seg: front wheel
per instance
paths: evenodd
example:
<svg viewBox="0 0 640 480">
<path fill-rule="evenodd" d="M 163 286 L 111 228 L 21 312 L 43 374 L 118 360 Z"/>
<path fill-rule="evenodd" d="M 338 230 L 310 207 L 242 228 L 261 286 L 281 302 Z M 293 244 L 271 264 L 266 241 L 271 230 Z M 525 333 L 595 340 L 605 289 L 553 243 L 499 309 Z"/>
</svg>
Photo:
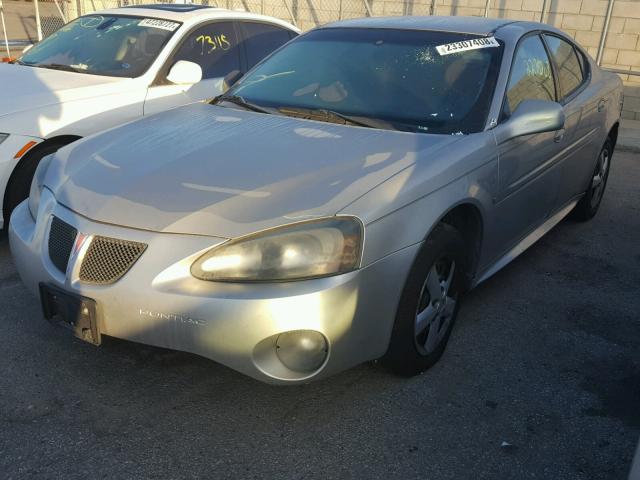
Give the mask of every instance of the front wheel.
<svg viewBox="0 0 640 480">
<path fill-rule="evenodd" d="M 595 169 L 592 175 L 590 183 L 584 195 L 575 207 L 574 213 L 573 217 L 580 221 L 587 221 L 594 217 L 600 206 L 608 180 L 610 170 L 613 147 L 609 138 L 605 143 L 599 154 Z"/>
<path fill-rule="evenodd" d="M 439 224 L 425 242 L 414 262 L 400 300 L 388 350 L 382 361 L 400 375 L 411 376 L 421 373 L 436 363 L 443 353 L 454 325 L 458 310 L 468 264 L 465 244 L 462 236 L 457 229 L 447 224 Z"/>
</svg>

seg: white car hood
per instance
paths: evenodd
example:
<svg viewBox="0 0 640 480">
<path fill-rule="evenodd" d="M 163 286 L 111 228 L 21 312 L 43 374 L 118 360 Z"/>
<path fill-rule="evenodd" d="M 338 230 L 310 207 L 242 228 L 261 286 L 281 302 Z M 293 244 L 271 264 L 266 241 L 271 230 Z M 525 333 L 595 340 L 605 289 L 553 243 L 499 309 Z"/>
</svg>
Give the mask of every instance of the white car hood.
<svg viewBox="0 0 640 480">
<path fill-rule="evenodd" d="M 334 214 L 398 172 L 413 165 L 417 160 L 426 161 L 437 151 L 457 140 L 455 136 L 416 134 L 339 125 L 201 104 L 194 104 L 169 111 L 122 126 L 73 144 L 59 151 L 47 172 L 45 183 L 54 193 L 59 202 L 76 212 L 95 221 L 161 232 L 197 234 L 231 238 L 298 220 Z"/>
<path fill-rule="evenodd" d="M 0 63 L 0 93 L 2 97 L 0 104 L 0 118 L 17 113 L 41 108 L 52 105 L 110 94 L 122 88 L 127 83 L 131 83 L 131 79 L 102 76 L 23 66 L 15 64 Z"/>
</svg>

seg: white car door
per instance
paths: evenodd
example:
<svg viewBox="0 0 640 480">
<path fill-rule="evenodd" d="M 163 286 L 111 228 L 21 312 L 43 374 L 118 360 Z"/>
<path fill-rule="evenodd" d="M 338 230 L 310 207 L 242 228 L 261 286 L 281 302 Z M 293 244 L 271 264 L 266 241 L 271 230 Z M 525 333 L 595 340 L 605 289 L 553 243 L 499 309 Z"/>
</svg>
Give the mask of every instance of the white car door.
<svg viewBox="0 0 640 480">
<path fill-rule="evenodd" d="M 200 26 L 188 33 L 162 69 L 148 90 L 144 108 L 144 114 L 149 115 L 178 106 L 196 102 L 215 97 L 223 92 L 225 79 L 241 70 L 240 45 L 233 20 L 210 22 Z M 167 76 L 172 66 L 180 60 L 193 62 L 201 66 L 203 74 L 202 79 L 199 83 L 192 85 L 176 85 L 167 80 Z"/>
</svg>

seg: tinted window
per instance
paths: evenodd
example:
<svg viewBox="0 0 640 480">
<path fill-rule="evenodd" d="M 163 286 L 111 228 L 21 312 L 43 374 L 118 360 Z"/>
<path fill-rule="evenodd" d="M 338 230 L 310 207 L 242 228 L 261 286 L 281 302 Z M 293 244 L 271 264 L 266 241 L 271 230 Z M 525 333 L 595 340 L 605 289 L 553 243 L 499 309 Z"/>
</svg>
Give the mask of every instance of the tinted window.
<svg viewBox="0 0 640 480">
<path fill-rule="evenodd" d="M 224 77 L 233 71 L 240 71 L 239 47 L 233 24 L 232 22 L 216 22 L 198 28 L 188 36 L 174 57 L 173 63 L 179 60 L 186 60 L 199 64 L 203 71 L 203 79 L 218 78 Z"/>
<path fill-rule="evenodd" d="M 34 66 L 73 70 L 85 73 L 121 77 L 136 77 L 142 75 L 148 68 L 169 39 L 182 24 L 176 22 L 138 17 L 123 17 L 111 15 L 88 15 L 72 21 L 36 45 L 21 57 L 20 63 Z"/>
<path fill-rule="evenodd" d="M 483 130 L 492 97 L 503 47 L 500 43 L 468 34 L 412 30 L 331 28 L 315 30 L 293 40 L 243 78 L 229 93 L 237 94 L 256 104 L 283 110 L 297 109 L 328 110 L 355 117 L 365 117 L 383 128 L 429 133 L 469 133 Z M 443 47 L 463 40 L 470 47 L 451 54 Z"/>
<path fill-rule="evenodd" d="M 556 64 L 559 83 L 563 98 L 574 92 L 583 83 L 583 75 L 581 63 L 575 50 L 571 44 L 555 36 L 547 35 L 545 37 L 552 56 Z"/>
<path fill-rule="evenodd" d="M 269 54 L 290 40 L 290 31 L 271 25 L 260 23 L 241 23 L 241 28 L 245 42 L 248 68 L 251 68 Z"/>
<path fill-rule="evenodd" d="M 549 59 L 543 44 L 539 36 L 535 35 L 526 38 L 519 44 L 512 67 L 507 93 L 507 101 L 505 107 L 507 115 L 513 112 L 522 101 L 529 99 L 552 100 L 556 99 L 553 75 Z"/>
</svg>

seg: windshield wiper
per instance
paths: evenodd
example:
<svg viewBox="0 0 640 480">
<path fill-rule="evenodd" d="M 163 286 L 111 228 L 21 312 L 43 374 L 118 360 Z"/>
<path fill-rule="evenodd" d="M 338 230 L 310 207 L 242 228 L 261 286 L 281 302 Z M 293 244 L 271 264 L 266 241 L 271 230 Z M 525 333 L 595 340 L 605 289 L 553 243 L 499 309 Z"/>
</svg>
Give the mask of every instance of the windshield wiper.
<svg viewBox="0 0 640 480">
<path fill-rule="evenodd" d="M 332 110 L 322 109 L 309 109 L 289 107 L 281 107 L 278 110 L 285 115 L 314 120 L 319 120 L 334 123 L 359 126 L 369 128 L 389 128 L 388 124 L 382 125 L 382 122 L 371 119 L 346 115 Z"/>
<path fill-rule="evenodd" d="M 242 96 L 236 95 L 223 95 L 216 96 L 210 103 L 216 105 L 222 102 L 228 102 L 252 111 L 260 113 L 264 113 L 268 114 L 273 113 L 266 109 L 250 102 L 246 101 Z"/>
<path fill-rule="evenodd" d="M 34 66 L 34 67 L 50 69 L 57 70 L 73 72 L 78 73 L 88 73 L 84 70 L 68 65 L 62 64 L 52 63 L 50 64 L 29 64 L 29 66 Z"/>
</svg>

